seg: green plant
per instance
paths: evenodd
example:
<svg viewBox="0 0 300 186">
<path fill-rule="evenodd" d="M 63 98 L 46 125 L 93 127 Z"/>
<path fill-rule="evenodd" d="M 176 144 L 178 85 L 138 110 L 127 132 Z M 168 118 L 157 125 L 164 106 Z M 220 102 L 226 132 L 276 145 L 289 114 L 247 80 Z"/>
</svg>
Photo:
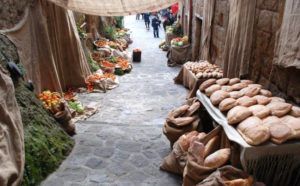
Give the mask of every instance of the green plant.
<svg viewBox="0 0 300 186">
<path fill-rule="evenodd" d="M 85 38 L 87 36 L 86 32 L 83 28 L 79 27 L 84 23 L 85 19 L 85 17 L 83 14 L 82 17 L 81 15 L 76 23 L 77 30 L 80 37 L 81 38 Z"/>
<path fill-rule="evenodd" d="M 124 18 L 123 16 L 118 16 L 116 17 L 115 18 L 116 24 L 116 28 L 120 28 L 120 29 L 124 27 L 124 26 L 123 22 Z"/>
<path fill-rule="evenodd" d="M 173 30 L 173 32 L 175 35 L 182 36 L 183 34 L 183 29 L 181 25 L 179 24 L 175 26 Z"/>
<path fill-rule="evenodd" d="M 92 73 L 93 72 L 97 72 L 95 71 L 99 70 L 100 67 L 99 67 L 98 63 L 93 60 L 90 55 L 87 55 L 87 59 L 89 66 L 89 67 Z"/>
<path fill-rule="evenodd" d="M 111 40 L 115 40 L 116 29 L 112 26 L 106 26 L 104 29 L 104 34 L 107 39 Z"/>
</svg>

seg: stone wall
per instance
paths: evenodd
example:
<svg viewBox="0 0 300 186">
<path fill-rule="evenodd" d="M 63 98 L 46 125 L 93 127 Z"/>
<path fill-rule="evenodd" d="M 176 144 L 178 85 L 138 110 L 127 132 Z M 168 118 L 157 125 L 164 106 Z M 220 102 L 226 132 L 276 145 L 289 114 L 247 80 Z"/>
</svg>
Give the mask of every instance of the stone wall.
<svg viewBox="0 0 300 186">
<path fill-rule="evenodd" d="M 282 21 L 284 9 L 285 0 L 257 0 L 256 11 L 253 35 L 253 40 L 251 60 L 250 67 L 250 78 L 262 84 L 266 87 L 271 89 L 274 93 L 278 95 L 299 103 L 300 103 L 300 76 L 298 75 L 300 71 L 292 68 L 288 69 L 281 68 L 277 66 L 273 65 L 274 51 L 276 42 Z"/>
<path fill-rule="evenodd" d="M 212 26 L 212 31 L 211 46 L 210 51 L 211 61 L 214 62 L 219 65 L 222 66 L 222 60 L 225 43 L 226 36 L 228 23 L 229 17 L 229 4 L 228 0 L 216 0 L 215 5 L 215 9 Z"/>
</svg>

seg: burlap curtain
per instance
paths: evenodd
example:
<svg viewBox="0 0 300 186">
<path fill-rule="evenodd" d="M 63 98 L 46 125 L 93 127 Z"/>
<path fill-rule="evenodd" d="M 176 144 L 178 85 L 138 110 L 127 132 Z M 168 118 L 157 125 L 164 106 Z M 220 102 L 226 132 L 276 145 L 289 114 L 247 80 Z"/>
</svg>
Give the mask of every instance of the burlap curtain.
<svg viewBox="0 0 300 186">
<path fill-rule="evenodd" d="M 274 64 L 279 65 L 285 67 L 295 67 L 300 70 L 300 1 L 298 0 L 287 0 L 285 4 L 285 6 L 283 20 L 281 28 L 280 36 L 277 43 L 277 50 L 275 53 Z"/>
<path fill-rule="evenodd" d="M 0 185 L 3 186 L 9 185 L 12 186 L 19 186 L 21 182 L 23 175 L 25 158 L 24 154 L 24 144 L 23 127 L 21 118 L 20 111 L 17 104 L 14 92 L 14 87 L 13 83 L 11 79 L 0 65 L 0 170 Z"/>
<path fill-rule="evenodd" d="M 78 87 L 79 86 L 85 86 L 84 78 L 91 73 L 90 72 L 80 41 L 76 28 L 74 17 L 72 12 L 48 2 L 45 0 L 36 0 L 34 5 L 30 6 L 26 12 L 23 20 L 13 28 L 9 30 L 4 30 L 0 31 L 6 35 L 15 44 L 18 49 L 18 53 L 20 58 L 20 62 L 24 65 L 26 72 L 26 79 L 31 79 L 35 86 L 35 91 L 38 93 L 45 89 L 49 89 L 53 91 L 61 91 L 70 86 Z"/>
<path fill-rule="evenodd" d="M 248 74 L 249 65 L 251 53 L 252 40 L 254 20 L 255 18 L 255 12 L 256 0 L 229 0 L 230 7 L 229 20 L 227 32 L 224 52 L 223 57 L 224 63 L 223 61 L 224 76 L 232 78 L 233 77 L 239 77 Z"/>
<path fill-rule="evenodd" d="M 48 0 L 60 6 L 74 11 L 92 15 L 107 16 L 115 16 L 128 15 L 145 12 L 149 12 L 156 11 L 169 6 L 181 0 Z"/>
</svg>

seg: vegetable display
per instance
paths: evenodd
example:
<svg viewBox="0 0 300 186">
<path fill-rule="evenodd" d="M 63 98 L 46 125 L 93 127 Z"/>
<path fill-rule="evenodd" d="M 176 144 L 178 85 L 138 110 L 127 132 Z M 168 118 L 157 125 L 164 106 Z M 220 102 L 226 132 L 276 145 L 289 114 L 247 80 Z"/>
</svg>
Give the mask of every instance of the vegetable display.
<svg viewBox="0 0 300 186">
<path fill-rule="evenodd" d="M 59 106 L 61 102 L 62 97 L 61 97 L 60 93 L 56 92 L 52 92 L 48 90 L 46 91 L 44 91 L 38 95 L 38 97 L 42 102 L 43 105 L 45 109 L 49 110 L 50 112 L 54 114 L 58 112 L 59 110 Z"/>
<path fill-rule="evenodd" d="M 95 40 L 95 45 L 100 48 L 102 48 L 108 45 L 108 42 L 104 40 L 97 40 L 96 42 Z"/>
<path fill-rule="evenodd" d="M 174 46 L 183 46 L 187 44 L 188 44 L 188 37 L 186 36 L 182 37 L 178 37 L 171 40 L 171 45 Z"/>
<path fill-rule="evenodd" d="M 92 92 L 94 90 L 96 83 L 97 85 L 100 81 L 111 78 L 114 82 L 116 80 L 116 76 L 115 75 L 111 73 L 106 73 L 102 74 L 94 73 L 96 74 L 89 75 L 86 79 L 87 90 L 88 92 Z"/>
</svg>

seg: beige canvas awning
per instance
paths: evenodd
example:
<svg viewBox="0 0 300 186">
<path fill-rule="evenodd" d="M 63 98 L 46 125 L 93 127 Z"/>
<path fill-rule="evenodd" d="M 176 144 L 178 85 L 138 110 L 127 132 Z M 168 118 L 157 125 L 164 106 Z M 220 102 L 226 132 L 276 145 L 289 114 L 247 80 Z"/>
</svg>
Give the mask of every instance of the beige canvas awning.
<svg viewBox="0 0 300 186">
<path fill-rule="evenodd" d="M 167 7 L 181 0 L 48 0 L 60 6 L 74 11 L 92 15 L 107 16 L 119 16 L 137 14 L 135 13 L 151 12 L 159 10 Z"/>
</svg>

